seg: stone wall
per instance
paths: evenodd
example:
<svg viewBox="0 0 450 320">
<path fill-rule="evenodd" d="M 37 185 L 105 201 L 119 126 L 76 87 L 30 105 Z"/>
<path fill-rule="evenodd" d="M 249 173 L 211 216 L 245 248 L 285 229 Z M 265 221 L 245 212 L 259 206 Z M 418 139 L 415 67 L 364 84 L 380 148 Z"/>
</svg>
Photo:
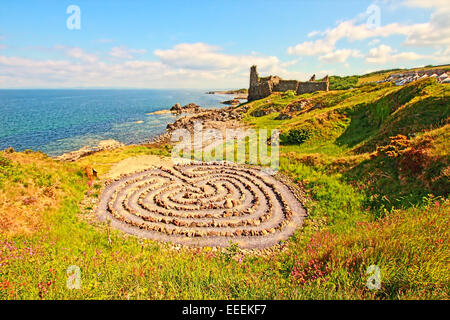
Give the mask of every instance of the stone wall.
<svg viewBox="0 0 450 320">
<path fill-rule="evenodd" d="M 250 75 L 250 86 L 248 92 L 248 101 L 256 100 L 261 99 L 268 96 L 272 93 L 273 86 L 279 84 L 280 78 L 276 76 L 271 76 L 263 78 L 259 78 L 259 76 L 255 66 L 252 65 Z"/>
<path fill-rule="evenodd" d="M 298 87 L 297 89 L 297 93 L 298 95 L 302 94 L 315 92 L 318 91 L 328 91 L 329 89 L 329 82 L 325 81 L 314 81 L 308 82 L 310 81 L 306 82 L 301 82 Z"/>
<path fill-rule="evenodd" d="M 297 91 L 297 88 L 300 82 L 296 80 L 280 80 L 278 84 L 274 86 L 273 91 L 278 92 L 284 92 L 290 90 Z"/>
<path fill-rule="evenodd" d="M 249 101 L 251 101 L 261 99 L 270 95 L 271 95 L 272 91 L 272 87 L 270 82 L 263 82 L 254 86 L 249 89 L 248 100 Z"/>
<path fill-rule="evenodd" d="M 327 76 L 324 81 L 315 81 L 301 82 L 297 80 L 284 80 L 277 76 L 271 76 L 260 78 L 257 71 L 256 66 L 252 66 L 250 70 L 250 84 L 248 92 L 248 101 L 258 100 L 268 96 L 274 92 L 285 92 L 289 90 L 294 90 L 297 94 L 310 93 L 317 91 L 329 91 L 329 81 Z"/>
</svg>

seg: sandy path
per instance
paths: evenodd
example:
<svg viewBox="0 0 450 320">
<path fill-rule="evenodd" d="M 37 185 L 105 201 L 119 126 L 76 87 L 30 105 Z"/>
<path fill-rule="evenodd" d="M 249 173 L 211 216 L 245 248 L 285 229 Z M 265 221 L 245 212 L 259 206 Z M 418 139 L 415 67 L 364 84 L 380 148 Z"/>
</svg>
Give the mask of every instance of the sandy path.
<svg viewBox="0 0 450 320">
<path fill-rule="evenodd" d="M 115 179 L 123 175 L 127 175 L 133 172 L 140 171 L 154 167 L 164 166 L 167 167 L 172 167 L 173 165 L 172 158 L 155 155 L 142 155 L 144 156 L 139 156 L 125 159 L 116 164 L 112 166 L 108 173 L 103 177 L 106 179 Z"/>
</svg>

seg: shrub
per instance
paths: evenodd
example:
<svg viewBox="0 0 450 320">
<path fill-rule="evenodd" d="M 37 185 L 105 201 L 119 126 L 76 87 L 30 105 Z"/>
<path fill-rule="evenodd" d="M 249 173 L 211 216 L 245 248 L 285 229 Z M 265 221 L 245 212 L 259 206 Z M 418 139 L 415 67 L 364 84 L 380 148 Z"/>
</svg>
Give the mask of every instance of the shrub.
<svg viewBox="0 0 450 320">
<path fill-rule="evenodd" d="M 343 77 L 335 76 L 331 76 L 330 79 L 330 90 L 346 90 L 356 86 L 358 82 L 358 76 L 349 76 Z"/>
<path fill-rule="evenodd" d="M 401 152 L 402 151 L 409 147 L 409 142 L 407 137 L 403 135 L 400 134 L 389 138 L 391 141 L 389 145 L 379 147 L 378 146 L 376 155 L 379 156 L 383 155 L 389 157 L 394 158 L 398 157 Z"/>
<path fill-rule="evenodd" d="M 11 166 L 12 162 L 7 158 L 4 157 L 0 155 L 0 169 L 3 169 Z"/>
<path fill-rule="evenodd" d="M 296 96 L 296 95 L 295 91 L 291 90 L 287 90 L 289 91 L 284 92 L 282 96 L 285 97 L 292 98 Z"/>
<path fill-rule="evenodd" d="M 283 144 L 301 144 L 305 142 L 311 135 L 310 131 L 305 129 L 292 129 L 294 130 L 290 130 L 287 134 L 282 134 L 280 138 Z"/>
</svg>

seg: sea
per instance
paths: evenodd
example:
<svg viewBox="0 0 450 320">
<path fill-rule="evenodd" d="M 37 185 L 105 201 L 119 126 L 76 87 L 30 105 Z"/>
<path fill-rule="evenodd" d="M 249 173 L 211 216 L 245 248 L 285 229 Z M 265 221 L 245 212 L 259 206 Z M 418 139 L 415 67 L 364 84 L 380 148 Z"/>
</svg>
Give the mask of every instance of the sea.
<svg viewBox="0 0 450 320">
<path fill-rule="evenodd" d="M 228 95 L 212 94 L 206 94 L 206 90 L 92 90 L 78 89 L 66 90 L 0 90 L 0 150 L 12 147 L 17 151 L 23 151 L 29 149 L 36 151 L 41 151 L 51 156 L 57 156 L 67 152 L 77 150 L 84 146 L 95 146 L 100 140 L 113 139 L 129 145 L 148 141 L 165 132 L 166 125 L 175 121 L 178 116 L 170 114 L 153 115 L 148 113 L 168 109 L 177 102 L 183 105 L 190 103 L 195 103 L 205 108 L 217 108 L 224 107 L 219 102 L 230 99 Z"/>
</svg>

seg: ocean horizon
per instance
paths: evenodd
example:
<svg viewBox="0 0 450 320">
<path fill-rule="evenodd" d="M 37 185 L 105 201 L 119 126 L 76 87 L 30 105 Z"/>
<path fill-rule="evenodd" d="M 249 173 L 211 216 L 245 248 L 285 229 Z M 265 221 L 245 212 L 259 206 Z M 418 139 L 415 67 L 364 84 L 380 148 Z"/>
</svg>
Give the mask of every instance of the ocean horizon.
<svg viewBox="0 0 450 320">
<path fill-rule="evenodd" d="M 0 89 L 0 150 L 12 147 L 17 151 L 23 151 L 29 149 L 36 151 L 41 151 L 51 156 L 57 156 L 70 151 L 77 150 L 84 146 L 95 146 L 100 140 L 112 139 L 128 144 L 145 142 L 164 132 L 168 123 L 174 122 L 178 116 L 171 114 L 148 114 L 160 110 L 168 109 L 177 102 L 183 105 L 190 103 L 195 103 L 205 108 L 217 108 L 224 106 L 219 103 L 227 99 L 226 95 L 205 94 L 209 90 L 191 89 Z"/>
</svg>

